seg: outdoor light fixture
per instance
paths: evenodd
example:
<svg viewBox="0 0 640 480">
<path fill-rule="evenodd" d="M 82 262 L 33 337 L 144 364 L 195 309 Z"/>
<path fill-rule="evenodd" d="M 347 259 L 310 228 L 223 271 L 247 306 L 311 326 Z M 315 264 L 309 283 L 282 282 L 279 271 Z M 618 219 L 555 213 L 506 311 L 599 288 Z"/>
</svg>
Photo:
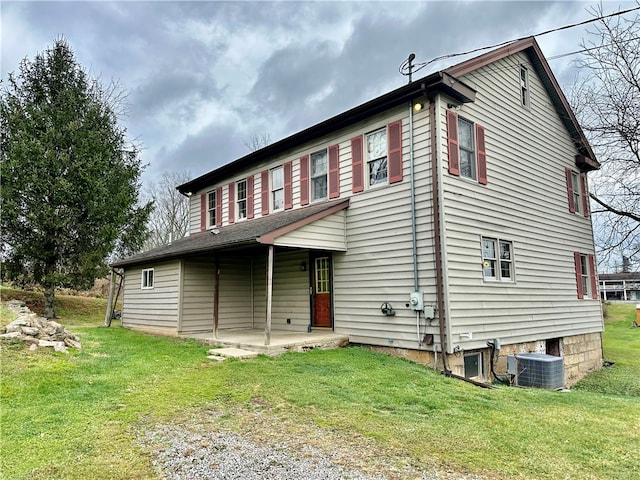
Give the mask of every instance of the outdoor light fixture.
<svg viewBox="0 0 640 480">
<path fill-rule="evenodd" d="M 415 112 L 419 112 L 421 111 L 425 108 L 425 104 L 422 102 L 417 102 L 419 103 L 415 103 L 413 107 Z"/>
<path fill-rule="evenodd" d="M 301 271 L 306 271 L 307 267 L 306 262 L 302 261 L 304 262 L 301 262 L 300 267 L 299 266 L 300 270 Z"/>
</svg>

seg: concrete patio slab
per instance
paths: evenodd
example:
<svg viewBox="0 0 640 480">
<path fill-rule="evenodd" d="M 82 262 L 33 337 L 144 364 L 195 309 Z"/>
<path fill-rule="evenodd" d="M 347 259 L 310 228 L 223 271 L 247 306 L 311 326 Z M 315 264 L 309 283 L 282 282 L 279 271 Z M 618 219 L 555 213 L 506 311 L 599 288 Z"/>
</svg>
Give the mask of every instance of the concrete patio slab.
<svg viewBox="0 0 640 480">
<path fill-rule="evenodd" d="M 334 333 L 330 331 L 294 332 L 272 331 L 271 333 L 269 345 L 265 345 L 265 336 L 263 330 L 236 330 L 219 332 L 218 337 L 214 339 L 213 332 L 187 335 L 185 337 L 195 339 L 209 345 L 231 348 L 270 355 L 276 355 L 290 351 L 299 352 L 318 348 L 323 349 L 339 348 L 349 343 L 348 335 Z M 219 355 L 219 350 L 215 350 L 214 355 Z"/>
</svg>

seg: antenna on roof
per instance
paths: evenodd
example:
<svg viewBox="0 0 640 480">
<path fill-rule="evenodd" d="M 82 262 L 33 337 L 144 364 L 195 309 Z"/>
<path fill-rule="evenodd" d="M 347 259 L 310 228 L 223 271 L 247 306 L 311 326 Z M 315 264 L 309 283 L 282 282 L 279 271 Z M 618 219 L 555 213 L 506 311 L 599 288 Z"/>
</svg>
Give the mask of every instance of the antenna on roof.
<svg viewBox="0 0 640 480">
<path fill-rule="evenodd" d="M 408 58 L 407 62 L 408 70 L 409 82 L 407 83 L 412 83 L 412 78 L 413 62 L 415 59 L 416 55 L 413 53 L 411 53 Z"/>
</svg>

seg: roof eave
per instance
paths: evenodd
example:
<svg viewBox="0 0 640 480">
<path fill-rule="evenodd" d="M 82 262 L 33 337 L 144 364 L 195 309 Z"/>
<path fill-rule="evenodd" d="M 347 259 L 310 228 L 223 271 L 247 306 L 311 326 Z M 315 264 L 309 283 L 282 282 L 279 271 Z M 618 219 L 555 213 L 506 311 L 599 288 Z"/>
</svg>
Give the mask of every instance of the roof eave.
<svg viewBox="0 0 640 480">
<path fill-rule="evenodd" d="M 202 188 L 216 184 L 218 180 L 232 174 L 241 169 L 322 136 L 346 127 L 408 101 L 423 96 L 431 96 L 437 92 L 444 93 L 462 103 L 475 102 L 475 90 L 449 74 L 442 72 L 436 72 L 344 112 L 229 163 L 176 187 L 178 191 L 184 195 L 189 196 Z"/>
<path fill-rule="evenodd" d="M 583 171 L 599 170 L 600 165 L 570 105 L 556 79 L 537 42 L 534 37 L 528 37 L 513 42 L 482 55 L 460 63 L 444 71 L 456 77 L 460 77 L 503 58 L 523 51 L 528 55 L 532 65 L 540 77 L 562 121 L 569 132 L 576 148 L 584 161 L 576 164 Z"/>
</svg>

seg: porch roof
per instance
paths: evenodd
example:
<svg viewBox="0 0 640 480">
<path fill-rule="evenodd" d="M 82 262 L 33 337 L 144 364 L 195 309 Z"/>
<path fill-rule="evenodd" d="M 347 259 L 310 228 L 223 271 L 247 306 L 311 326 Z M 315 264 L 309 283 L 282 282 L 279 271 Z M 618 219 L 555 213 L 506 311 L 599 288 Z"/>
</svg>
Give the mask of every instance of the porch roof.
<svg viewBox="0 0 640 480">
<path fill-rule="evenodd" d="M 349 199 L 341 199 L 276 213 L 262 217 L 196 233 L 175 241 L 168 245 L 162 246 L 112 263 L 111 267 L 118 268 L 197 255 L 218 250 L 261 244 L 273 245 L 279 237 L 342 210 L 346 209 L 349 205 Z"/>
</svg>

